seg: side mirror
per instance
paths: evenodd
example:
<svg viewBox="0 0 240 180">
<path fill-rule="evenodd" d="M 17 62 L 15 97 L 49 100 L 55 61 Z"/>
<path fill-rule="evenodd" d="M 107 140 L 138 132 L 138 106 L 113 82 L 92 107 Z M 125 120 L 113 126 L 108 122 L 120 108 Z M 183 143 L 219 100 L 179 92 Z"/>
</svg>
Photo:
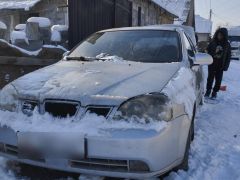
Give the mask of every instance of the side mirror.
<svg viewBox="0 0 240 180">
<path fill-rule="evenodd" d="M 195 65 L 209 65 L 213 63 L 213 59 L 212 56 L 208 55 L 210 54 L 202 53 L 197 53 L 195 56 L 194 66 Z"/>
</svg>

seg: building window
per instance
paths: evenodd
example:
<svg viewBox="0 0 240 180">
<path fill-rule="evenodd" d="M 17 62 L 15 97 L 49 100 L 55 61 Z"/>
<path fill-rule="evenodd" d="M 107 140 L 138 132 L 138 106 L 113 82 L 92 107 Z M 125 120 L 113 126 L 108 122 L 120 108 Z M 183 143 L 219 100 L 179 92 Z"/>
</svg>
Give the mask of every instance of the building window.
<svg viewBox="0 0 240 180">
<path fill-rule="evenodd" d="M 138 7 L 138 26 L 141 26 L 142 16 L 142 8 L 140 7 Z"/>
</svg>

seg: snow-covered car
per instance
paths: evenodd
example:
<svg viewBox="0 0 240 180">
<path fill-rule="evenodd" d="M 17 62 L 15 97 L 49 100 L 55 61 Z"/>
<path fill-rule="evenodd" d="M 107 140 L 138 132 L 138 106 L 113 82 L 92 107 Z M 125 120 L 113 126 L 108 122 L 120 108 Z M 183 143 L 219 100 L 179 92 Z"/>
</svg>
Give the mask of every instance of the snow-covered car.
<svg viewBox="0 0 240 180">
<path fill-rule="evenodd" d="M 79 173 L 102 176 L 143 179 L 161 175 L 172 169 L 188 169 L 188 154 L 190 143 L 194 136 L 194 118 L 198 105 L 202 103 L 203 89 L 203 80 L 202 65 L 212 63 L 212 57 L 206 54 L 197 53 L 191 39 L 181 26 L 168 26 L 153 26 L 112 29 L 98 32 L 88 38 L 71 51 L 69 55 L 57 63 L 19 78 L 2 89 L 0 96 L 1 115 L 0 120 L 0 155 L 20 162 L 43 167 Z"/>
</svg>

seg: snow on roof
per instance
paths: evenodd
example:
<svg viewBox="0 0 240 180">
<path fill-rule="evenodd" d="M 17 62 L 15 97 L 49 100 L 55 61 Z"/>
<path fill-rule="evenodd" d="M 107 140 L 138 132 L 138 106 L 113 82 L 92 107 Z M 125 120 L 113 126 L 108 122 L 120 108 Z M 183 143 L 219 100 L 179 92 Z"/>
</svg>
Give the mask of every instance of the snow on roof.
<svg viewBox="0 0 240 180">
<path fill-rule="evenodd" d="M 202 17 L 198 15 L 196 15 L 195 18 L 196 32 L 199 33 L 209 33 L 209 35 L 212 31 L 212 23 L 213 25 L 212 21 L 209 20 Z"/>
<path fill-rule="evenodd" d="M 228 28 L 229 34 L 229 36 L 240 36 L 240 26 L 234 26 L 236 27 L 232 27 Z"/>
<path fill-rule="evenodd" d="M 190 8 L 190 1 L 192 0 L 151 0 L 154 2 L 171 13 L 175 15 L 184 22 L 186 21 Z"/>
<path fill-rule="evenodd" d="M 51 23 L 51 22 L 48 18 L 44 17 L 32 17 L 28 19 L 27 22 L 34 22 L 39 24 L 39 27 L 43 27 L 42 28 L 46 27 L 50 27 Z"/>
<path fill-rule="evenodd" d="M 42 0 L 0 0 L 0 9 L 24 9 L 22 10 L 28 11 L 33 7 L 39 2 Z"/>
<path fill-rule="evenodd" d="M 2 29 L 6 30 L 7 28 L 6 24 L 1 21 L 0 22 L 0 29 Z"/>
</svg>

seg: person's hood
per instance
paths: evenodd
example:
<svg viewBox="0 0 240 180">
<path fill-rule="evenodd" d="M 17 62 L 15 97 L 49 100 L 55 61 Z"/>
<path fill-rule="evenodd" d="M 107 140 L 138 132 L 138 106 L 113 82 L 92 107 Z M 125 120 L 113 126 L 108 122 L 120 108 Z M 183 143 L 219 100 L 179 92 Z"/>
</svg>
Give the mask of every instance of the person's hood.
<svg viewBox="0 0 240 180">
<path fill-rule="evenodd" d="M 222 33 L 224 37 L 224 42 L 228 42 L 229 36 L 228 37 L 228 32 L 227 28 L 220 28 L 215 32 L 214 36 L 214 40 L 217 41 L 218 41 L 217 38 L 218 33 Z"/>
<path fill-rule="evenodd" d="M 80 101 L 82 105 L 87 105 L 92 103 L 110 103 L 105 99 L 120 99 L 120 100 L 129 98 L 143 94 L 157 92 L 161 91 L 180 68 L 180 63 L 133 63 L 135 62 L 127 63 L 101 62 L 86 62 L 86 63 L 74 61 L 62 61 L 51 66 L 41 69 L 15 80 L 12 84 L 16 89 L 20 98 L 27 99 L 36 99 L 43 102 L 46 99 L 59 99 Z M 99 98 L 103 101 L 100 102 Z M 95 100 L 97 96 L 98 100 Z"/>
</svg>

